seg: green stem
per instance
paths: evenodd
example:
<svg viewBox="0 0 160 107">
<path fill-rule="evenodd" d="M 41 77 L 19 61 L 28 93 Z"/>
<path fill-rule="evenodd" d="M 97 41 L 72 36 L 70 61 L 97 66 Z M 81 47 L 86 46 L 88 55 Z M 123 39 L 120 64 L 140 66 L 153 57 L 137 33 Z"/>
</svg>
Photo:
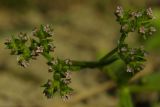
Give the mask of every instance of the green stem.
<svg viewBox="0 0 160 107">
<path fill-rule="evenodd" d="M 103 57 L 100 59 L 100 62 L 107 60 L 107 59 L 115 54 L 118 50 L 119 45 L 122 44 L 123 44 L 124 41 L 127 35 L 126 33 L 122 33 L 121 37 L 120 38 L 120 42 L 119 40 L 120 44 L 119 42 L 118 46 L 108 53 Z"/>
<path fill-rule="evenodd" d="M 116 55 L 114 55 L 117 51 L 118 48 L 116 48 L 114 49 L 105 56 L 103 57 L 98 61 L 76 61 L 72 60 L 72 67 L 77 67 L 81 69 L 88 68 L 97 68 L 105 66 L 110 64 L 114 62 L 120 58 Z M 51 55 L 48 53 L 43 53 L 42 55 L 49 61 L 51 61 L 53 59 Z"/>
<path fill-rule="evenodd" d="M 120 42 L 119 40 L 120 43 L 118 44 L 123 44 L 126 37 L 128 33 L 122 33 L 121 37 L 120 38 Z"/>
<path fill-rule="evenodd" d="M 100 59 L 100 62 L 104 61 L 116 53 L 118 49 L 118 47 L 115 48 L 103 57 Z"/>
<path fill-rule="evenodd" d="M 80 69 L 89 68 L 97 68 L 105 66 L 110 64 L 116 61 L 117 59 L 118 61 L 118 57 L 116 56 L 117 55 L 113 56 L 110 58 L 106 60 L 102 61 L 72 61 L 72 66 L 75 67 L 80 67 Z"/>
<path fill-rule="evenodd" d="M 76 61 L 72 60 L 72 67 L 77 67 L 81 69 L 88 68 L 96 68 L 105 66 L 110 64 L 114 62 L 119 58 L 115 55 L 116 56 L 111 56 L 113 57 L 106 59 L 108 60 L 100 61 Z M 49 61 L 53 60 L 52 59 L 51 55 L 47 53 L 43 53 L 42 55 Z"/>
<path fill-rule="evenodd" d="M 72 67 L 77 67 L 81 69 L 88 68 L 97 68 L 105 66 L 110 64 L 114 62 L 120 58 L 115 54 L 118 50 L 120 44 L 123 44 L 124 41 L 127 35 L 126 33 L 122 33 L 121 37 L 120 38 L 120 43 L 119 42 L 118 46 L 108 53 L 98 61 L 76 61 L 72 60 Z M 47 53 L 43 53 L 43 55 L 46 59 L 50 61 L 52 60 L 52 56 L 51 55 Z"/>
<path fill-rule="evenodd" d="M 118 90 L 119 96 L 119 100 L 120 98 L 119 102 L 119 106 L 122 107 L 134 107 L 132 100 L 131 94 L 129 89 L 126 85 L 126 87 L 121 87 L 119 91 Z"/>
</svg>

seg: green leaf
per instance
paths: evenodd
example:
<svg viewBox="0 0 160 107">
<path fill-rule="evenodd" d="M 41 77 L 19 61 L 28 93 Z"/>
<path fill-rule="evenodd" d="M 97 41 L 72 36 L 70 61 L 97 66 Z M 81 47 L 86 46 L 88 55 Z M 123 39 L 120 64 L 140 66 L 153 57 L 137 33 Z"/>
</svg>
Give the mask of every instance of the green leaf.
<svg viewBox="0 0 160 107">
<path fill-rule="evenodd" d="M 131 96 L 130 91 L 128 87 L 122 87 L 119 91 L 119 107 L 134 107 L 133 104 Z"/>
</svg>

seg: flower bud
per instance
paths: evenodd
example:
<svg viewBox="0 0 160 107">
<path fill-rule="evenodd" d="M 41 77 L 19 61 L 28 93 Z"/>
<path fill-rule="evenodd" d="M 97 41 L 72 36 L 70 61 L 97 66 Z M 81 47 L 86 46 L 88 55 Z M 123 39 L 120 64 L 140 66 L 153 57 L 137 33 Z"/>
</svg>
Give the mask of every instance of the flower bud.
<svg viewBox="0 0 160 107">
<path fill-rule="evenodd" d="M 64 73 L 65 78 L 69 79 L 70 77 L 71 79 L 71 71 L 68 71 Z"/>
<path fill-rule="evenodd" d="M 11 40 L 10 39 L 6 39 L 5 44 L 7 45 L 11 43 Z"/>
<path fill-rule="evenodd" d="M 50 35 L 48 36 L 53 36 L 54 34 L 53 35 L 53 30 L 49 24 L 45 25 L 47 26 L 43 26 L 44 31 Z"/>
<path fill-rule="evenodd" d="M 117 8 L 115 12 L 115 15 L 120 18 L 123 18 L 123 8 L 121 6 L 117 6 Z"/>
<path fill-rule="evenodd" d="M 71 83 L 71 77 L 70 79 L 64 78 L 63 78 L 60 80 L 64 82 L 62 83 L 69 84 Z"/>
<path fill-rule="evenodd" d="M 54 52 L 55 48 L 56 47 L 52 45 L 54 44 L 48 44 L 49 48 L 50 51 Z"/>
<path fill-rule="evenodd" d="M 18 36 L 22 41 L 27 41 L 28 39 L 27 34 L 25 33 L 20 32 Z"/>
<path fill-rule="evenodd" d="M 126 52 L 127 50 L 127 48 L 125 47 L 123 47 L 119 50 L 122 52 Z"/>
<path fill-rule="evenodd" d="M 127 66 L 127 72 L 134 72 L 134 69 L 132 68 L 128 65 Z"/>
<path fill-rule="evenodd" d="M 44 50 L 43 46 L 38 46 L 35 51 L 37 55 L 38 54 L 43 53 Z"/>
<path fill-rule="evenodd" d="M 48 80 L 46 85 L 49 87 L 52 86 L 52 80 L 48 79 L 50 80 Z"/>
<path fill-rule="evenodd" d="M 38 29 L 35 27 L 32 31 L 32 35 L 35 36 L 37 36 Z"/>
<path fill-rule="evenodd" d="M 142 25 L 139 29 L 139 33 L 144 34 L 146 33 L 146 28 L 143 26 Z"/>
<path fill-rule="evenodd" d="M 58 64 L 58 60 L 53 60 L 52 59 L 51 64 L 56 65 Z"/>
<path fill-rule="evenodd" d="M 71 60 L 67 59 L 65 60 L 65 64 L 69 65 L 73 65 L 72 64 Z"/>
<path fill-rule="evenodd" d="M 60 79 L 66 84 L 70 84 L 71 82 L 71 73 L 72 72 L 68 71 L 63 74 L 64 76 L 64 78 Z"/>
<path fill-rule="evenodd" d="M 20 55 L 19 57 L 17 57 L 18 64 L 25 68 L 29 66 L 29 62 L 25 60 L 20 59 Z"/>
<path fill-rule="evenodd" d="M 121 26 L 121 32 L 128 32 L 129 31 L 129 27 L 128 24 L 124 24 L 126 25 Z"/>
<path fill-rule="evenodd" d="M 48 72 L 53 72 L 53 70 L 51 66 L 49 66 Z"/>
<path fill-rule="evenodd" d="M 31 55 L 33 60 L 34 59 L 35 61 L 36 57 L 37 55 L 38 57 L 38 53 L 35 52 L 35 50 L 32 50 Z"/>
<path fill-rule="evenodd" d="M 149 30 L 151 32 L 156 32 L 156 28 L 154 27 L 150 27 Z"/>
<path fill-rule="evenodd" d="M 130 54 L 132 55 L 136 54 L 136 49 L 132 48 L 131 47 Z"/>
<path fill-rule="evenodd" d="M 65 102 L 71 98 L 72 94 L 71 92 L 65 95 L 61 96 L 62 100 Z"/>
<path fill-rule="evenodd" d="M 131 15 L 133 17 L 138 18 L 142 16 L 142 13 L 140 12 L 132 12 Z"/>
<path fill-rule="evenodd" d="M 147 14 L 149 18 L 153 18 L 153 13 L 151 8 L 149 8 L 146 10 L 146 14 Z"/>
</svg>

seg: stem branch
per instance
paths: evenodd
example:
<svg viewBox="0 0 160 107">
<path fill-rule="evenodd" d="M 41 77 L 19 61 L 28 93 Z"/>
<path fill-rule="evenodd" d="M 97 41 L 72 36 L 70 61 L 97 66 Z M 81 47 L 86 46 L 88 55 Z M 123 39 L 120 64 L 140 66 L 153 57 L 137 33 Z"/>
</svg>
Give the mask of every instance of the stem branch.
<svg viewBox="0 0 160 107">
<path fill-rule="evenodd" d="M 117 59 L 118 61 L 118 57 L 116 56 L 117 55 L 113 56 L 110 58 L 106 60 L 102 61 L 72 61 L 72 66 L 76 67 L 80 67 L 80 69 L 89 68 L 97 68 L 105 66 L 110 64 L 116 61 Z"/>
</svg>

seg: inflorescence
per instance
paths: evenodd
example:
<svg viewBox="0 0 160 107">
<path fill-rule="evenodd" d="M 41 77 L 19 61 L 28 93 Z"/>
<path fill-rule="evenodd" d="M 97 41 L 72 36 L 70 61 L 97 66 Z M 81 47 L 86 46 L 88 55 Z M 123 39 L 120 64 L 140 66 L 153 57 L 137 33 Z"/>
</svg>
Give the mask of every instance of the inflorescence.
<svg viewBox="0 0 160 107">
<path fill-rule="evenodd" d="M 34 59 L 35 61 L 39 55 L 43 55 L 47 60 L 48 61 L 47 63 L 49 67 L 48 70 L 48 72 L 52 72 L 53 74 L 53 78 L 48 80 L 43 86 L 45 88 L 43 92 L 47 98 L 51 98 L 56 92 L 59 92 L 63 99 L 67 99 L 72 92 L 72 88 L 71 88 L 68 86 L 71 82 L 71 74 L 70 67 L 72 64 L 73 63 L 69 60 L 61 60 L 52 56 L 51 53 L 54 52 L 55 48 L 54 44 L 52 43 L 53 39 L 52 38 L 54 35 L 52 27 L 49 25 L 43 26 L 43 25 L 39 27 L 41 28 L 36 28 L 32 31 L 32 35 L 29 37 L 26 33 L 22 33 L 18 34 L 18 37 L 12 36 L 12 38 L 11 40 L 7 40 L 5 43 L 8 49 L 11 49 L 11 54 L 16 55 L 17 55 L 17 60 L 18 64 L 25 68 L 30 65 L 29 64 L 30 60 Z"/>
<path fill-rule="evenodd" d="M 61 97 L 65 100 L 69 99 L 72 94 L 73 90 L 73 89 L 68 86 L 71 82 L 71 73 L 73 69 L 71 68 L 75 67 L 84 68 L 90 67 L 91 68 L 100 67 L 101 63 L 102 64 L 104 65 L 102 67 L 108 64 L 110 64 L 106 61 L 114 62 L 115 60 L 114 58 L 113 61 L 107 59 L 116 53 L 118 53 L 119 59 L 123 60 L 126 65 L 126 71 L 129 72 L 136 73 L 142 70 L 143 70 L 146 59 L 147 52 L 145 51 L 143 47 L 135 48 L 130 48 L 128 44 L 126 43 L 125 42 L 125 38 L 129 36 L 127 35 L 131 32 L 136 32 L 142 36 L 145 39 L 149 38 L 156 30 L 151 24 L 151 20 L 154 19 L 153 13 L 151 8 L 144 10 L 133 11 L 129 10 L 130 11 L 124 11 L 122 7 L 118 6 L 115 12 L 115 14 L 119 23 L 121 27 L 120 32 L 122 33 L 121 34 L 117 47 L 114 49 L 104 57 L 98 61 L 94 62 L 72 61 L 68 59 L 63 60 L 55 57 L 54 58 L 53 53 L 55 50 L 55 46 L 53 43 L 53 38 L 52 38 L 54 35 L 53 31 L 52 26 L 48 25 L 44 26 L 45 25 L 42 25 L 38 28 L 34 28 L 34 29 L 29 37 L 26 33 L 19 33 L 17 37 L 13 36 L 5 42 L 6 47 L 11 50 L 11 54 L 13 55 L 17 55 L 17 61 L 19 65 L 25 68 L 29 66 L 29 62 L 36 59 L 40 55 L 44 56 L 47 60 L 48 70 L 48 72 L 53 74 L 53 78 L 49 79 L 48 80 L 42 87 L 44 87 L 44 92 L 43 90 L 44 95 L 48 98 L 52 98 L 55 94 L 55 93 L 59 93 Z"/>
<path fill-rule="evenodd" d="M 117 15 L 117 20 L 121 26 L 121 31 L 120 29 L 121 34 L 120 41 L 119 39 L 118 46 L 118 53 L 120 58 L 124 61 L 127 66 L 126 65 L 127 70 L 125 71 L 130 72 L 131 72 L 135 73 L 139 71 L 143 70 L 144 66 L 144 64 L 143 64 L 146 60 L 145 56 L 146 58 L 147 53 L 144 49 L 143 47 L 135 48 L 129 48 L 128 44 L 126 44 L 124 40 L 128 35 L 131 32 L 137 32 L 141 37 L 142 35 L 143 39 L 147 39 L 157 30 L 151 24 L 152 19 L 154 19 L 153 13 L 151 8 L 149 8 L 145 10 L 131 11 L 132 10 L 126 11 L 124 11 L 122 7 L 118 6 L 115 12 L 116 17 Z"/>
</svg>

